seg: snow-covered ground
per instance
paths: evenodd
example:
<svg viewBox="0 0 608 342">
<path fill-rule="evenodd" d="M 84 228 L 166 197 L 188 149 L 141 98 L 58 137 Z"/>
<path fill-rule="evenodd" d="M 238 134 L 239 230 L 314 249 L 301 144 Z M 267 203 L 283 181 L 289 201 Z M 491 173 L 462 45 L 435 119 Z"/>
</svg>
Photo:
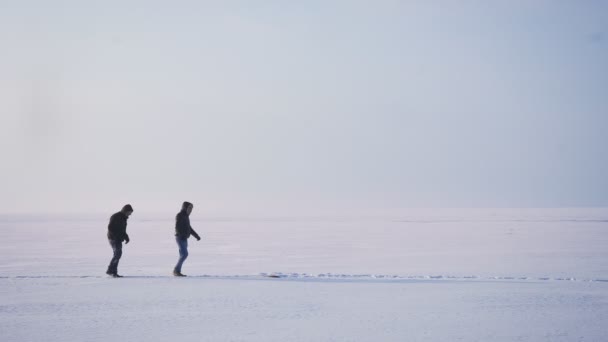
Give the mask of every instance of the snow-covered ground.
<svg viewBox="0 0 608 342">
<path fill-rule="evenodd" d="M 147 215 L 136 212 L 129 221 L 130 244 L 125 246 L 119 270 L 125 279 L 109 279 L 103 274 L 112 253 L 104 235 L 109 215 L 53 216 L 0 216 L 0 341 L 165 341 L 174 339 L 186 341 L 608 341 L 608 209 L 594 209 L 546 209 L 410 210 L 342 215 L 303 215 L 232 217 L 211 217 L 195 211 L 192 216 L 193 226 L 203 237 L 203 241 L 190 240 L 190 256 L 182 270 L 191 277 L 180 279 L 169 276 L 178 254 L 173 237 L 173 215 Z"/>
</svg>

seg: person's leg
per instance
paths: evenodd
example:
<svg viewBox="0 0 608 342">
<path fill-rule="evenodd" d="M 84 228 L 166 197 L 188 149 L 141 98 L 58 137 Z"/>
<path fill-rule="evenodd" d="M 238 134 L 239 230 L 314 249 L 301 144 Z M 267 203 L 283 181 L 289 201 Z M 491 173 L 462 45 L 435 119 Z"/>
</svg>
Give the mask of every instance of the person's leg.
<svg viewBox="0 0 608 342">
<path fill-rule="evenodd" d="M 109 240 L 109 242 L 113 250 L 113 257 L 108 267 L 107 274 L 117 274 L 117 269 L 119 261 L 122 255 L 122 242 L 113 240 Z"/>
<path fill-rule="evenodd" d="M 184 262 L 188 256 L 188 244 L 187 239 L 182 239 L 178 237 L 176 237 L 176 241 L 178 245 L 179 249 L 179 258 L 174 270 L 175 273 L 181 273 L 182 266 Z"/>
</svg>

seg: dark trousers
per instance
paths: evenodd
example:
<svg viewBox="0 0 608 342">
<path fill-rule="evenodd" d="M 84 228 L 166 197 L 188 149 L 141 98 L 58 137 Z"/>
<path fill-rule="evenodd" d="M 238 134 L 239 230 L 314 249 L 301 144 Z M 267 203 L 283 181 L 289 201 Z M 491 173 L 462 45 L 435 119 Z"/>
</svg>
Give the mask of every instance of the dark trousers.
<svg viewBox="0 0 608 342">
<path fill-rule="evenodd" d="M 174 272 L 178 272 L 181 273 L 182 266 L 184 262 L 188 256 L 188 240 L 176 236 L 176 240 L 179 250 L 179 258 L 177 263 L 174 269 Z"/>
<path fill-rule="evenodd" d="M 113 252 L 113 258 L 112 258 L 108 267 L 107 273 L 113 274 L 117 274 L 117 270 L 118 264 L 122 255 L 122 243 L 123 242 L 110 239 L 109 238 L 109 242 L 112 248 Z"/>
</svg>

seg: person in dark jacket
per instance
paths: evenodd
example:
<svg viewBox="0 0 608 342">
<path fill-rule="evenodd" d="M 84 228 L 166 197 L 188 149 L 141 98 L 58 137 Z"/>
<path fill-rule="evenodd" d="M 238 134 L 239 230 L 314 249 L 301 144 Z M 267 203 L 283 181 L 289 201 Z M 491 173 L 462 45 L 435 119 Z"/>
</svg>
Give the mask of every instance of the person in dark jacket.
<svg viewBox="0 0 608 342">
<path fill-rule="evenodd" d="M 200 236 L 192 228 L 190 224 L 189 216 L 193 208 L 193 204 L 188 202 L 183 202 L 181 211 L 176 215 L 175 236 L 179 251 L 179 259 L 173 271 L 174 276 L 182 277 L 186 275 L 181 273 L 182 266 L 188 255 L 188 238 L 192 235 L 199 241 L 201 240 Z"/>
<path fill-rule="evenodd" d="M 130 204 L 126 204 L 122 209 L 122 210 L 112 215 L 109 222 L 107 236 L 113 251 L 113 256 L 107 269 L 106 274 L 116 278 L 121 277 L 117 272 L 118 263 L 122 255 L 122 244 L 123 240 L 127 245 L 130 241 L 129 237 L 126 231 L 128 218 L 132 214 L 133 210 L 132 206 Z"/>
</svg>

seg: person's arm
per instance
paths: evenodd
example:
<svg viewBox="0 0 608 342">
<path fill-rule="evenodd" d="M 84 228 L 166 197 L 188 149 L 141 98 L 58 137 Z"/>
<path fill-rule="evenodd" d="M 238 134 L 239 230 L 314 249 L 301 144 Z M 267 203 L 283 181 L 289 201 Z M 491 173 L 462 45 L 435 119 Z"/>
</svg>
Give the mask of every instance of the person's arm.
<svg viewBox="0 0 608 342">
<path fill-rule="evenodd" d="M 200 237 L 195 230 L 190 227 L 190 231 L 193 237 L 194 236 L 199 242 L 201 239 Z"/>
<path fill-rule="evenodd" d="M 121 241 L 125 241 L 129 239 L 129 238 L 126 231 L 127 227 L 127 218 L 124 216 L 122 216 L 117 218 L 117 224 L 119 228 L 119 234 L 118 239 Z"/>
<path fill-rule="evenodd" d="M 128 244 L 130 242 L 130 238 L 129 238 L 128 234 L 125 233 L 125 244 Z"/>
</svg>

